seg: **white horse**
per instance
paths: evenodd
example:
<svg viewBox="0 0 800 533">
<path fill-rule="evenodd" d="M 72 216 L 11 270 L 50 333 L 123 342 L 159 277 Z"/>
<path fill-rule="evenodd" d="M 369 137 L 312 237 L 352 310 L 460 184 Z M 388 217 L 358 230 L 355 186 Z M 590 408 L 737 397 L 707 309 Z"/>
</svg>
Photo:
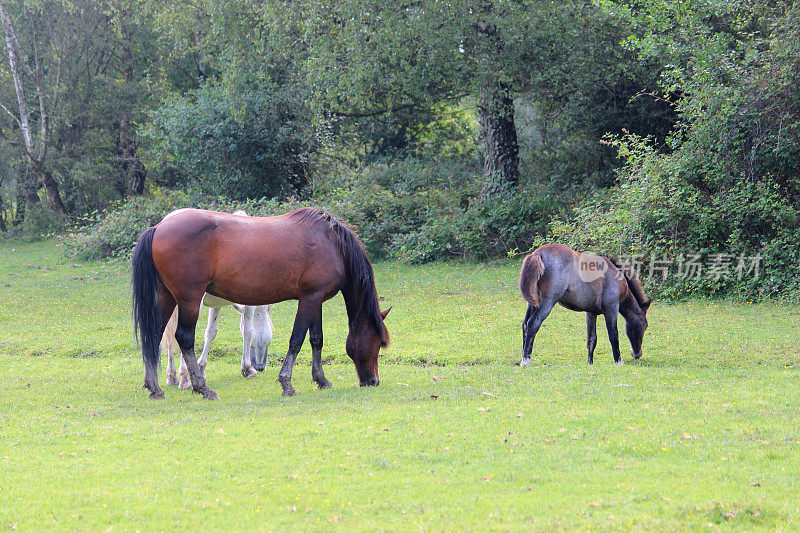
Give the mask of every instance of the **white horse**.
<svg viewBox="0 0 800 533">
<path fill-rule="evenodd" d="M 211 344 L 218 331 L 217 323 L 221 308 L 231 304 L 240 314 L 240 329 L 243 340 L 241 370 L 243 377 L 252 377 L 265 369 L 268 355 L 268 347 L 272 339 L 273 325 L 270 316 L 272 305 L 241 306 L 206 293 L 202 305 L 209 307 L 208 321 L 204 335 L 204 342 L 202 354 L 198 362 L 204 377 Z M 178 372 L 175 368 L 173 354 L 177 342 L 174 336 L 177 326 L 177 308 L 166 326 L 162 341 L 162 348 L 167 354 L 167 385 L 177 385 L 184 390 L 192 387 L 182 356 Z M 177 379 L 180 374 L 180 383 Z"/>
<path fill-rule="evenodd" d="M 202 354 L 198 361 L 204 379 L 210 345 L 218 331 L 217 323 L 221 307 L 231 305 L 241 314 L 240 329 L 243 340 L 241 370 L 243 377 L 252 377 L 266 368 L 268 347 L 272 339 L 273 325 L 270 316 L 273 305 L 243 306 L 206 293 L 201 304 L 209 308 L 208 321 L 204 335 L 204 344 Z M 187 370 L 182 356 L 179 369 L 176 373 L 173 356 L 174 348 L 177 344 L 175 337 L 178 313 L 176 308 L 167 324 L 162 338 L 161 347 L 168 355 L 167 372 L 167 385 L 179 385 L 181 389 L 191 388 Z M 184 210 L 180 209 L 168 214 L 165 219 Z M 248 216 L 244 211 L 236 211 L 235 215 Z M 178 373 L 181 378 L 178 382 Z"/>
</svg>

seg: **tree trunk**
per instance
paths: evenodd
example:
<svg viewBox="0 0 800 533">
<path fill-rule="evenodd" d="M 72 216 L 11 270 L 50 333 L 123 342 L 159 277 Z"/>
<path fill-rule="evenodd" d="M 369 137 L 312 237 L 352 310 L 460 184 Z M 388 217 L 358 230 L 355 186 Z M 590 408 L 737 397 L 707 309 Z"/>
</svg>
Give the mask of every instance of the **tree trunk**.
<svg viewBox="0 0 800 533">
<path fill-rule="evenodd" d="M 40 199 L 38 195 L 38 191 L 41 187 L 36 174 L 33 169 L 33 165 L 29 163 L 26 169 L 23 170 L 19 175 L 17 179 L 17 186 L 19 193 L 18 197 L 23 199 L 30 204 L 36 204 L 40 203 Z"/>
<path fill-rule="evenodd" d="M 502 191 L 511 191 L 517 187 L 519 180 L 519 151 L 517 135 L 514 119 L 514 104 L 509 85 L 503 83 L 499 83 L 492 87 L 486 88 L 481 95 L 478 108 L 481 131 L 481 140 L 483 147 L 483 174 L 481 196 L 485 198 Z"/>
<path fill-rule="evenodd" d="M 481 2 L 479 13 L 488 20 L 478 20 L 474 27 L 482 38 L 484 46 L 481 55 L 483 85 L 478 105 L 483 164 L 481 199 L 500 192 L 515 190 L 519 181 L 519 151 L 517 135 L 514 119 L 515 112 L 511 84 L 502 80 L 503 66 L 501 58 L 506 47 L 498 28 L 491 20 L 495 7 L 493 2 Z"/>
<path fill-rule="evenodd" d="M 50 172 L 48 171 L 41 165 L 37 162 L 37 173 L 40 182 L 44 187 L 46 191 L 49 207 L 56 213 L 60 215 L 66 215 L 66 209 L 62 201 L 57 183 Z"/>
<path fill-rule="evenodd" d="M 7 228 L 5 220 L 5 210 L 3 204 L 4 204 L 3 200 L 2 193 L 0 193 L 0 233 L 3 233 L 7 231 Z M 0 185 L 2 185 L 2 180 L 0 180 Z"/>
<path fill-rule="evenodd" d="M 143 195 L 145 186 L 146 168 L 138 156 L 135 140 L 131 130 L 130 120 L 132 111 L 127 106 L 122 109 L 119 125 L 119 145 L 121 154 L 123 173 L 133 195 Z M 124 30 L 122 52 L 122 71 L 126 84 L 130 87 L 134 82 L 133 56 L 131 46 L 132 36 L 129 24 L 123 26 Z"/>
<path fill-rule="evenodd" d="M 4 1 L 0 0 L 0 17 L 7 48 L 10 71 L 14 83 L 17 99 L 19 116 L 15 118 L 20 129 L 32 173 L 39 178 L 37 186 L 33 187 L 30 179 L 23 186 L 26 200 L 30 203 L 39 203 L 38 190 L 41 186 L 45 187 L 50 206 L 60 217 L 67 213 L 60 196 L 57 183 L 44 166 L 48 136 L 48 114 L 41 79 L 42 73 L 37 60 L 35 71 L 25 63 L 24 57 L 9 14 Z M 39 102 L 39 129 L 38 150 L 34 145 L 33 136 L 30 128 L 27 104 L 22 77 L 21 67 L 25 68 L 34 86 Z M 61 62 L 56 67 L 54 95 L 51 104 L 56 108 L 61 72 Z"/>
<path fill-rule="evenodd" d="M 122 113 L 119 124 L 119 147 L 121 160 L 121 164 L 126 183 L 130 185 L 130 192 L 135 195 L 142 195 L 145 187 L 146 169 L 138 156 L 135 142 L 131 135 L 129 123 L 130 117 L 129 111 L 126 108 Z"/>
</svg>

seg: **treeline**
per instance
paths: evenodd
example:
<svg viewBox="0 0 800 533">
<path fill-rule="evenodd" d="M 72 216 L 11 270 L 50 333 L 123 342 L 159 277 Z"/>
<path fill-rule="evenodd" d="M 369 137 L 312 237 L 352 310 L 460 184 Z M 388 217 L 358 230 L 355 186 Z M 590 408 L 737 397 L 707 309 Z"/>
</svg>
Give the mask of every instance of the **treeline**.
<svg viewBox="0 0 800 533">
<path fill-rule="evenodd" d="M 686 256 L 760 257 L 760 275 L 739 279 L 733 275 L 651 278 L 651 288 L 677 296 L 693 291 L 788 296 L 800 293 L 798 137 L 800 10 L 793 2 L 711 3 L 696 1 L 407 1 L 211 1 L 23 2 L 0 0 L 5 47 L 0 80 L 2 144 L 0 148 L 0 231 L 36 233 L 102 220 L 78 240 L 86 256 L 128 252 L 127 225 L 147 223 L 164 209 L 189 205 L 246 206 L 263 213 L 301 203 L 325 206 L 357 227 L 373 255 L 423 261 L 457 256 L 481 259 L 505 255 L 554 238 L 576 246 L 664 261 Z"/>
</svg>

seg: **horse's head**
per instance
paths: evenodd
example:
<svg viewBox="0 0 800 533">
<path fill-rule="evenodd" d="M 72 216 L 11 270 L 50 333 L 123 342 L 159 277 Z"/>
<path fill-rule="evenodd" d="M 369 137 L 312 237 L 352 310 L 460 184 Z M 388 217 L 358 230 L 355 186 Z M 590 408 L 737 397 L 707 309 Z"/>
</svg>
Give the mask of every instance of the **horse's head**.
<svg viewBox="0 0 800 533">
<path fill-rule="evenodd" d="M 650 298 L 646 301 L 637 305 L 638 309 L 634 309 L 625 317 L 626 321 L 626 333 L 632 346 L 632 355 L 636 360 L 642 357 L 642 346 L 644 333 L 648 326 L 646 314 L 651 302 Z"/>
<path fill-rule="evenodd" d="M 388 344 L 388 333 L 385 326 L 381 323 L 381 331 L 377 330 L 374 324 L 369 320 L 364 320 L 351 325 L 346 342 L 346 351 L 348 355 L 354 362 L 359 380 L 361 386 L 376 386 L 380 383 L 378 371 L 378 357 L 380 348 Z M 385 320 L 391 308 L 381 312 L 381 322 Z"/>
<path fill-rule="evenodd" d="M 267 364 L 268 352 L 268 348 L 273 336 L 273 324 L 270 317 L 272 305 L 246 306 L 242 306 L 238 304 L 233 304 L 233 306 L 242 316 L 240 324 L 240 328 L 244 341 L 250 349 L 250 360 L 249 362 L 254 369 L 260 372 L 264 370 Z"/>
<path fill-rule="evenodd" d="M 266 367 L 268 355 L 268 348 L 273 336 L 273 325 L 270 316 L 272 305 L 254 306 L 252 320 L 251 365 L 258 371 L 263 371 Z"/>
</svg>

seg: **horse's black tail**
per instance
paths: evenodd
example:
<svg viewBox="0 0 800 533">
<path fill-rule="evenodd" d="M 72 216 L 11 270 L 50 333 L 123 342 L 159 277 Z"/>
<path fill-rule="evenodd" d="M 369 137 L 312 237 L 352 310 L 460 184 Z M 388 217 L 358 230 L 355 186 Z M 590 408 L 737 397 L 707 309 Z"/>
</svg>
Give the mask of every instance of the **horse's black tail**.
<svg viewBox="0 0 800 533">
<path fill-rule="evenodd" d="M 133 308 L 134 330 L 141 342 L 144 364 L 149 368 L 154 368 L 158 365 L 160 357 L 159 351 L 161 318 L 157 298 L 157 289 L 160 279 L 152 258 L 152 244 L 155 228 L 151 227 L 142 233 L 134 250 L 132 258 L 132 276 L 131 280 L 133 292 L 132 300 Z"/>
</svg>

